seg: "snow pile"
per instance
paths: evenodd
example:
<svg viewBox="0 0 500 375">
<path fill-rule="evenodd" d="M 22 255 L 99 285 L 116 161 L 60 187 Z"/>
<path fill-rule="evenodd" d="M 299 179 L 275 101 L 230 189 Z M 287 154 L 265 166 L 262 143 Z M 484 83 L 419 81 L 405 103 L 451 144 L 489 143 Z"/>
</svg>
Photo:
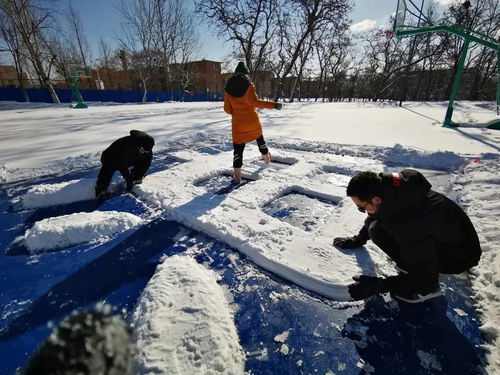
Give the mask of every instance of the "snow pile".
<svg viewBox="0 0 500 375">
<path fill-rule="evenodd" d="M 232 171 L 223 168 L 232 163 L 232 152 L 221 153 L 215 156 L 191 152 L 191 161 L 148 176 L 142 185 L 135 188 L 134 192 L 151 205 L 159 205 L 173 219 L 205 233 L 237 249 L 265 269 L 316 293 L 338 300 L 350 300 L 346 286 L 352 282 L 352 276 L 364 272 L 375 272 L 371 257 L 376 255 L 363 250 L 357 251 L 340 250 L 332 246 L 332 237 L 356 234 L 361 227 L 364 219 L 345 195 L 345 189 L 351 175 L 358 170 L 382 170 L 385 166 L 380 162 L 372 159 L 338 155 L 297 152 L 290 150 L 273 150 L 273 163 L 266 165 L 260 160 L 260 154 L 254 145 L 249 145 L 243 172 L 256 181 L 247 184 L 226 195 L 218 195 L 199 183 Z M 315 219 L 317 226 L 313 231 L 298 227 L 265 213 L 263 207 L 290 193 L 315 197 L 330 202 L 331 210 L 327 217 Z M 182 151 L 182 159 L 188 160 L 187 151 Z M 337 173 L 337 165 L 342 165 L 342 174 Z M 384 258 L 379 258 L 382 263 L 388 261 Z"/>
<path fill-rule="evenodd" d="M 135 332 L 136 374 L 222 374 L 235 375 L 244 373 L 245 358 L 239 342 L 232 314 L 222 290 L 217 283 L 218 276 L 213 272 L 206 269 L 190 257 L 177 255 L 167 259 L 160 265 L 144 290 L 133 314 L 132 323 Z"/>
<path fill-rule="evenodd" d="M 91 179 L 81 179 L 55 184 L 45 184 L 37 185 L 28 190 L 28 191 L 22 199 L 23 207 L 28 209 L 53 206 L 72 203 L 78 201 L 95 199 L 95 180 Z"/>
<path fill-rule="evenodd" d="M 25 234 L 24 242 L 29 251 L 33 253 L 60 248 L 64 248 L 78 244 L 88 242 L 104 241 L 114 236 L 119 233 L 144 223 L 140 217 L 129 213 L 113 211 L 101 212 L 97 211 L 88 213 L 84 212 L 44 219 L 35 223 Z"/>
<path fill-rule="evenodd" d="M 479 265 L 473 269 L 475 276 L 473 280 L 473 287 L 476 299 L 476 307 L 482 317 L 483 324 L 481 330 L 491 344 L 486 347 L 489 352 L 489 368 L 492 375 L 500 366 L 500 256 L 499 252 L 500 246 L 500 229 L 498 225 L 498 219 L 500 215 L 500 158 L 496 155 L 490 160 L 478 159 L 465 166 L 463 178 L 456 183 L 463 183 L 462 195 L 467 211 L 478 233 L 483 253 Z"/>
</svg>

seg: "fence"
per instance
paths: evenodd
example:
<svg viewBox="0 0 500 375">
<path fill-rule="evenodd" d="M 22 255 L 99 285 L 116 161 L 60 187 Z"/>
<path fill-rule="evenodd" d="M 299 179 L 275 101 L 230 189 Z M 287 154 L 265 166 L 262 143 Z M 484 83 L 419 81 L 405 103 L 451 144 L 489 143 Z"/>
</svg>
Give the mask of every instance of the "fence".
<svg viewBox="0 0 500 375">
<path fill-rule="evenodd" d="M 95 90 L 86 90 L 82 89 L 80 92 L 84 101 L 118 102 L 119 103 L 138 103 L 142 102 L 143 95 L 142 91 Z M 148 92 L 147 97 L 147 102 L 183 101 L 187 102 L 202 101 L 219 101 L 223 100 L 223 94 L 209 92 L 205 93 L 201 92 L 191 93 L 177 91 L 173 92 Z M 14 87 L 0 87 L 0 101 L 8 101 L 25 102 L 24 96 L 21 89 Z M 42 102 L 51 103 L 52 101 L 49 93 L 46 89 L 34 88 L 26 89 L 30 102 Z M 62 103 L 70 103 L 72 98 L 72 93 L 71 89 L 54 89 Z"/>
</svg>

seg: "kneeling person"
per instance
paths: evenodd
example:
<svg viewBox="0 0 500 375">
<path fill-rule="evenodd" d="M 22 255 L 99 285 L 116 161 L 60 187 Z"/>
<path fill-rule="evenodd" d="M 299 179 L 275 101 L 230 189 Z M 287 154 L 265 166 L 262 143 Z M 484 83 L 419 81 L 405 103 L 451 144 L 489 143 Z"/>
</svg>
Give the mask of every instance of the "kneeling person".
<svg viewBox="0 0 500 375">
<path fill-rule="evenodd" d="M 363 275 L 354 277 L 355 283 L 349 286 L 349 293 L 354 300 L 364 299 L 376 294 L 389 292 L 395 297 L 408 302 L 419 302 L 440 295 L 438 274 L 459 274 L 478 264 L 481 254 L 481 250 L 477 234 L 469 218 L 461 208 L 447 197 L 431 189 L 431 185 L 419 171 L 406 169 L 398 173 L 387 173 L 361 172 L 352 177 L 347 188 L 347 193 L 359 210 L 368 214 L 365 224 L 357 236 L 349 238 L 334 238 L 334 245 L 343 248 L 354 248 L 364 245 L 369 238 L 388 255 L 396 264 L 399 275 L 385 278 L 381 278 Z"/>
<path fill-rule="evenodd" d="M 99 173 L 95 189 L 95 193 L 97 200 L 101 201 L 109 198 L 110 194 L 108 188 L 114 174 L 118 170 L 122 175 L 126 182 L 127 190 L 131 190 L 134 184 L 140 184 L 151 164 L 152 158 L 152 149 L 155 143 L 153 138 L 144 132 L 137 130 L 131 130 L 130 135 L 121 138 L 113 142 L 102 154 L 101 158 L 102 166 Z"/>
</svg>

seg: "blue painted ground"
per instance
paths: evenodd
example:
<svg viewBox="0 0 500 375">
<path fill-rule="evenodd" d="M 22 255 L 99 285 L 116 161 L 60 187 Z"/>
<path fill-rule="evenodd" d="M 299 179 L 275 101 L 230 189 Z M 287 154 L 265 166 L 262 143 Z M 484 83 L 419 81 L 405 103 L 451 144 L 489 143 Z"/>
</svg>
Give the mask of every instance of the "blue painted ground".
<svg viewBox="0 0 500 375">
<path fill-rule="evenodd" d="M 50 329 L 74 309 L 89 307 L 100 301 L 109 302 L 120 315 L 127 319 L 143 289 L 153 274 L 161 256 L 189 251 L 198 261 L 222 274 L 221 283 L 229 288 L 238 307 L 235 319 L 242 345 L 247 353 L 246 369 L 253 374 L 348 374 L 478 374 L 485 367 L 484 354 L 480 347 L 482 340 L 478 327 L 480 323 L 468 297 L 470 293 L 467 281 L 452 277 L 442 278 L 446 296 L 429 303 L 412 306 L 377 297 L 369 300 L 364 304 L 342 304 L 317 296 L 259 268 L 236 251 L 197 232 L 189 230 L 171 221 L 157 219 L 135 231 L 124 233 L 108 243 L 97 246 L 82 245 L 37 256 L 29 256 L 22 247 L 12 247 L 8 254 L 0 253 L 0 374 L 11 374 L 24 365 L 40 343 L 48 336 Z M 116 209 L 145 216 L 147 211 L 143 204 L 130 194 L 116 197 L 102 205 L 90 202 L 19 213 L 11 208 L 10 200 L 23 194 L 31 186 L 41 183 L 54 183 L 84 177 L 95 178 L 98 169 L 76 171 L 60 176 L 52 176 L 3 185 L 0 201 L 0 249 L 7 249 L 12 241 L 34 222 L 45 217 L 97 209 Z M 159 153 L 154 170 L 166 169 L 175 162 Z M 284 343 L 275 341 L 275 337 L 288 330 L 290 335 Z M 289 215 L 275 208 L 284 218 Z M 287 206 L 292 213 L 293 207 Z"/>
</svg>

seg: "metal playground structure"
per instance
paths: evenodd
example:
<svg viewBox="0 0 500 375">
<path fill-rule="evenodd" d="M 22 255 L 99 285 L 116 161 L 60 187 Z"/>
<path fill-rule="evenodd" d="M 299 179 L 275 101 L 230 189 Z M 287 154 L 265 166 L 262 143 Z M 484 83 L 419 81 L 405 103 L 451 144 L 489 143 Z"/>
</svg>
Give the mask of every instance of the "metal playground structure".
<svg viewBox="0 0 500 375">
<path fill-rule="evenodd" d="M 92 77 L 88 74 L 85 74 L 85 69 L 84 69 L 78 65 L 70 65 L 69 68 L 71 79 L 70 84 L 72 91 L 71 106 L 69 107 L 76 109 L 84 109 L 89 107 L 83 102 L 83 98 L 80 92 L 79 88 L 79 84 L 80 80 L 83 80 Z M 73 103 L 77 103 L 74 106 Z"/>
<path fill-rule="evenodd" d="M 422 0 L 420 7 L 415 4 L 413 0 L 398 0 L 396 14 L 393 26 L 393 33 L 399 38 L 408 37 L 427 33 L 442 32 L 449 33 L 461 37 L 464 41 L 450 96 L 447 110 L 443 126 L 448 126 L 455 127 L 459 125 L 452 121 L 453 106 L 464 70 L 465 62 L 469 47 L 471 42 L 480 44 L 495 51 L 497 55 L 497 78 L 496 109 L 497 115 L 500 115 L 500 42 L 489 36 L 466 28 L 460 25 L 434 25 L 431 21 L 423 12 L 424 0 Z M 500 119 L 488 124 L 488 128 L 500 129 Z"/>
</svg>

